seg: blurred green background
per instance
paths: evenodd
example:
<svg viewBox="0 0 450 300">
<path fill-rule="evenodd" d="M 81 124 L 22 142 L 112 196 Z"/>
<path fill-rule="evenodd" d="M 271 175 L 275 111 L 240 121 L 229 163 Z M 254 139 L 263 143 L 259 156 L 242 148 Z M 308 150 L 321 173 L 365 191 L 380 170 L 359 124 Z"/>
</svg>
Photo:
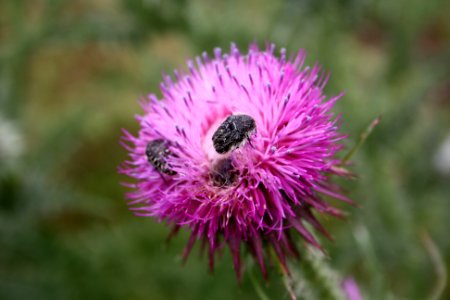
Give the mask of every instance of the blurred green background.
<svg viewBox="0 0 450 300">
<path fill-rule="evenodd" d="M 175 67 L 184 66 L 187 59 L 218 46 L 227 48 L 232 40 L 244 50 L 250 42 L 272 42 L 292 53 L 303 47 L 308 51 L 308 63 L 319 62 L 333 74 L 325 91 L 330 95 L 345 91 L 346 95 L 335 107 L 335 113 L 342 113 L 342 132 L 349 134 L 347 147 L 351 147 L 369 122 L 381 113 L 383 120 L 353 158 L 352 170 L 360 175 L 355 181 L 340 181 L 361 207 L 355 208 L 341 205 L 350 215 L 345 221 L 322 218 L 335 238 L 334 243 L 321 239 L 328 253 L 327 263 L 342 277 L 355 277 L 366 299 L 426 299 L 447 280 L 441 271 L 450 265 L 450 181 L 449 152 L 439 150 L 450 135 L 450 2 L 445 0 L 285 1 L 242 1 L 72 0 L 2 0 L 0 8 L 0 299 L 258 299 L 247 272 L 240 287 L 236 282 L 229 254 L 225 252 L 213 275 L 208 274 L 206 259 L 200 259 L 197 247 L 184 267 L 180 257 L 187 235 L 184 231 L 168 245 L 164 242 L 170 229 L 151 219 L 134 217 L 127 209 L 120 183 L 126 179 L 116 173 L 116 166 L 127 157 L 118 142 L 123 127 L 136 134 L 138 127 L 133 115 L 143 113 L 136 101 L 148 92 L 157 92 L 162 71 L 171 72 Z M 276 269 L 272 269 L 270 284 L 261 284 L 270 299 L 288 299 Z M 428 232 L 444 261 L 434 263 L 424 243 L 423 232 Z M 320 293 L 314 292 L 306 299 L 321 299 Z M 448 288 L 441 298 L 450 297 Z"/>
</svg>

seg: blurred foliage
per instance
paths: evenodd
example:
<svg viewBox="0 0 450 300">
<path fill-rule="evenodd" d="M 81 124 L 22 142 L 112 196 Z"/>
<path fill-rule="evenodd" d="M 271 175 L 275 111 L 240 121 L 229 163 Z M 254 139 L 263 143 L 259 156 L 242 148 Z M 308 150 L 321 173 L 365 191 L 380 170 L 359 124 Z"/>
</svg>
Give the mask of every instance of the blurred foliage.
<svg viewBox="0 0 450 300">
<path fill-rule="evenodd" d="M 444 0 L 288 1 L 126 0 L 73 1 L 53 0 L 7 0 L 0 3 L 0 299 L 258 299 L 247 273 L 240 287 L 234 278 L 229 255 L 226 250 L 213 276 L 208 274 L 205 259 L 197 259 L 195 251 L 185 267 L 179 258 L 186 239 L 185 231 L 168 245 L 164 242 L 169 229 L 153 220 L 135 217 L 127 210 L 116 167 L 127 155 L 118 144 L 121 128 L 138 129 L 133 117 L 141 112 L 136 100 L 150 91 L 157 91 L 162 70 L 169 72 L 193 56 L 217 46 L 228 47 L 232 40 L 245 49 L 250 41 L 273 42 L 293 53 L 300 48 L 307 49 L 309 64 L 318 61 L 333 74 L 326 89 L 328 94 L 347 93 L 334 110 L 342 115 L 342 131 L 350 136 L 347 146 L 351 147 L 368 123 L 381 113 L 383 120 L 353 158 L 353 169 L 359 176 L 357 181 L 341 182 L 361 207 L 341 206 L 350 213 L 347 221 L 323 220 L 335 238 L 334 242 L 324 241 L 329 263 L 343 277 L 355 277 L 366 299 L 427 299 L 438 280 L 433 262 L 420 238 L 420 232 L 427 231 L 444 260 L 446 270 L 450 264 L 450 191 L 449 176 L 437 172 L 432 163 L 434 155 L 450 129 L 450 3 Z M 274 267 L 269 284 L 261 284 L 269 299 L 289 298 Z M 448 287 L 442 298 L 450 297 Z"/>
</svg>

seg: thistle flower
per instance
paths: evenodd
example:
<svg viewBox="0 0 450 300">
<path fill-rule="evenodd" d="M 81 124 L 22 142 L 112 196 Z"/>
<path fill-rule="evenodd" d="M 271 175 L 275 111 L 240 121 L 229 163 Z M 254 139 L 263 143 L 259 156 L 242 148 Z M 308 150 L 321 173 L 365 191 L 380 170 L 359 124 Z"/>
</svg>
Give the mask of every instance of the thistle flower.
<svg viewBox="0 0 450 300">
<path fill-rule="evenodd" d="M 320 248 L 319 243 L 305 225 L 307 223 L 326 236 L 330 237 L 312 212 L 340 216 L 341 212 L 324 201 L 320 195 L 325 195 L 349 202 L 328 180 L 330 174 L 341 175 L 335 155 L 341 148 L 339 141 L 345 137 L 338 133 L 338 118 L 330 111 L 339 96 L 327 98 L 322 91 L 328 78 L 317 65 L 311 68 L 303 66 L 305 55 L 301 50 L 293 59 L 287 59 L 285 50 L 281 49 L 279 57 L 275 55 L 273 44 L 262 51 L 253 43 L 245 56 L 232 44 L 229 54 L 223 54 L 217 47 L 212 58 L 205 53 L 194 61 L 188 61 L 188 73 L 174 72 L 175 80 L 166 75 L 161 85 L 162 99 L 153 94 L 140 101 L 145 113 L 137 118 L 141 127 L 137 138 L 124 130 L 123 144 L 129 152 L 130 159 L 120 167 L 120 171 L 134 179 L 134 183 L 128 184 L 133 190 L 127 194 L 131 208 L 137 216 L 153 217 L 174 225 L 173 234 L 181 227 L 189 228 L 191 234 L 184 253 L 186 259 L 196 240 L 201 240 L 203 249 L 208 249 L 210 269 L 214 266 L 215 253 L 226 245 L 230 248 L 237 277 L 241 277 L 241 245 L 245 245 L 260 267 L 264 276 L 267 277 L 266 264 L 271 258 L 269 252 L 271 247 L 284 271 L 287 272 L 286 257 L 299 255 L 292 237 L 299 233 L 307 243 Z M 217 148 L 217 144 L 231 136 L 236 139 L 236 143 Z M 220 130 L 236 130 L 227 136 Z"/>
</svg>

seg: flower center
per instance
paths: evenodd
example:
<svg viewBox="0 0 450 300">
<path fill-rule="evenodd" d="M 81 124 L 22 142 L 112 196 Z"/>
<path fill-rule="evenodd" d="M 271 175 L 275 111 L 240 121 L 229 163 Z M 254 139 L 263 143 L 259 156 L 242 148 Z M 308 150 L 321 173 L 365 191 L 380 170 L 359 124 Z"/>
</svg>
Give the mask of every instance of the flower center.
<svg viewBox="0 0 450 300">
<path fill-rule="evenodd" d="M 211 169 L 210 176 L 214 186 L 222 187 L 229 186 L 233 184 L 237 178 L 237 172 L 234 167 L 232 159 L 229 157 L 220 159 L 213 164 Z"/>
</svg>

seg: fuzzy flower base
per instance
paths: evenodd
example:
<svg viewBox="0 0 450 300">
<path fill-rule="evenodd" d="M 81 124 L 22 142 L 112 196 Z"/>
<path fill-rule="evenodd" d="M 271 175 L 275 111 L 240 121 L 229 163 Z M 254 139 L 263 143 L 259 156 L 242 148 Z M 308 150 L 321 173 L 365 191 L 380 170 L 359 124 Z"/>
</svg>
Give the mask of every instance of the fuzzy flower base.
<svg viewBox="0 0 450 300">
<path fill-rule="evenodd" d="M 127 185 L 133 189 L 127 196 L 132 210 L 139 216 L 153 217 L 174 225 L 174 232 L 184 226 L 192 232 L 184 254 L 186 258 L 197 239 L 209 251 L 209 266 L 213 269 L 215 252 L 228 244 L 232 254 L 237 278 L 241 276 L 241 244 L 245 246 L 255 259 L 266 277 L 266 264 L 269 260 L 269 247 L 273 250 L 286 273 L 286 257 L 299 255 L 292 239 L 298 232 L 306 242 L 320 248 L 319 243 L 305 226 L 305 221 L 329 238 L 328 234 L 315 217 L 313 211 L 340 217 L 341 213 L 320 198 L 321 193 L 348 202 L 327 179 L 330 174 L 343 175 L 338 172 L 336 154 L 342 147 L 338 142 L 345 137 L 338 133 L 337 119 L 330 110 L 339 96 L 328 98 L 322 92 L 327 79 L 316 65 L 311 68 L 303 66 L 305 55 L 301 50 L 293 59 L 287 59 L 283 48 L 276 57 L 273 45 L 261 50 L 254 44 L 250 45 L 248 53 L 243 55 L 233 43 L 229 54 L 222 54 L 221 49 L 215 49 L 212 59 L 205 53 L 194 62 L 188 61 L 188 74 L 175 73 L 175 81 L 167 75 L 161 85 L 162 100 L 152 94 L 141 102 L 145 115 L 137 117 L 141 127 L 137 138 L 124 130 L 123 144 L 129 152 L 130 159 L 119 168 L 121 172 L 133 178 L 134 182 Z M 214 148 L 212 138 L 219 127 L 225 128 L 227 117 L 241 115 L 254 120 L 255 130 L 241 135 L 247 138 L 228 152 L 220 155 Z M 238 126 L 230 125 L 227 130 L 237 130 Z"/>
</svg>

